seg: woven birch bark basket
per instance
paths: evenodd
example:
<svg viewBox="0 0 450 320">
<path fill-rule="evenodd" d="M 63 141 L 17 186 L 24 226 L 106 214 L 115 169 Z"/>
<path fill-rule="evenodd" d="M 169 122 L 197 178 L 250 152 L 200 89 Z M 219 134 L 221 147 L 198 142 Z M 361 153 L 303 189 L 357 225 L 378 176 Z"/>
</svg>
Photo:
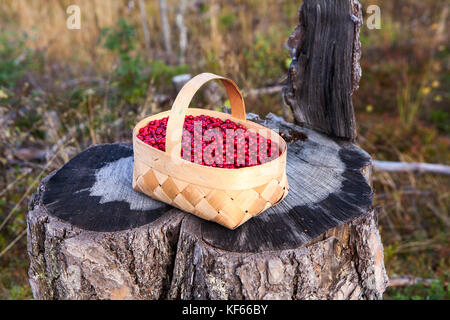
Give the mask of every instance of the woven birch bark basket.
<svg viewBox="0 0 450 320">
<path fill-rule="evenodd" d="M 289 189 L 286 173 L 286 143 L 277 133 L 259 124 L 246 120 L 245 106 L 243 97 L 238 87 L 232 80 L 209 73 L 202 73 L 193 78 L 181 89 L 174 102 L 171 110 L 148 117 L 138 122 L 133 131 L 134 164 L 133 177 L 133 188 L 153 198 L 169 204 L 204 219 L 216 222 L 230 229 L 234 229 L 278 203 L 287 195 Z M 181 149 L 182 131 L 186 115 L 208 115 L 222 120 L 229 119 L 264 137 L 276 142 L 279 147 L 279 157 L 257 166 L 232 169 L 205 166 L 185 160 L 181 156 Z M 231 116 L 228 114 L 204 109 L 188 108 L 190 102 L 201 86 L 211 80 L 221 80 L 227 91 L 231 107 Z M 162 151 L 146 144 L 137 137 L 140 128 L 144 127 L 150 121 L 160 119 L 169 115 L 166 137 L 166 152 Z"/>
</svg>

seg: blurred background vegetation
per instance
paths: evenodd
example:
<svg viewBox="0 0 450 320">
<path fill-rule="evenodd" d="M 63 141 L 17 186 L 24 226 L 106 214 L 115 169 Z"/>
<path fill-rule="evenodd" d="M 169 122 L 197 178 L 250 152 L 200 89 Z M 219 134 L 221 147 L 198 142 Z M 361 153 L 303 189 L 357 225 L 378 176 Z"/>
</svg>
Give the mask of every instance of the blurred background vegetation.
<svg viewBox="0 0 450 320">
<path fill-rule="evenodd" d="M 230 77 L 244 90 L 249 111 L 263 115 L 272 112 L 293 119 L 283 105 L 279 89 L 290 61 L 285 43 L 298 21 L 297 13 L 301 0 L 167 0 L 167 25 L 160 1 L 88 0 L 1 0 L 0 6 L 0 299 L 32 299 L 27 277 L 26 234 L 27 202 L 40 180 L 90 144 L 131 140 L 131 129 L 138 119 L 169 108 L 176 94 L 171 78 L 179 74 L 209 71 Z M 381 29 L 369 30 L 365 24 L 361 32 L 363 77 L 354 98 L 359 134 L 358 143 L 377 160 L 412 161 L 449 164 L 450 128 L 449 110 L 450 66 L 448 23 L 449 3 L 444 0 L 409 0 L 389 1 L 363 0 L 363 13 L 371 3 L 381 7 Z M 380 230 L 385 250 L 385 263 L 390 277 L 407 276 L 432 280 L 388 289 L 385 299 L 449 299 L 449 177 L 429 174 L 374 172 L 375 205 L 380 207 Z M 218 107 L 225 96 L 221 90 L 211 85 L 195 102 L 211 108 Z M 81 30 L 70 30 L 66 28 L 67 6 L 77 4 L 81 9 Z"/>
</svg>

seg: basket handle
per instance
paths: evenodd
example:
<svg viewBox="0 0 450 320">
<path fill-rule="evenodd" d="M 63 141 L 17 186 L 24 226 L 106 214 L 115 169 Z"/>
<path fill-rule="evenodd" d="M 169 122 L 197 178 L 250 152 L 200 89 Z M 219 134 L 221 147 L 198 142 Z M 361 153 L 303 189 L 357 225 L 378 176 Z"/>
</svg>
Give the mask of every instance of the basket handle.
<svg viewBox="0 0 450 320">
<path fill-rule="evenodd" d="M 174 158 L 181 158 L 181 147 L 182 131 L 185 119 L 186 111 L 193 97 L 203 84 L 211 80 L 221 80 L 227 91 L 231 107 L 231 115 L 240 120 L 245 122 L 246 118 L 245 106 L 243 97 L 237 85 L 232 80 L 210 73 L 201 73 L 190 80 L 185 84 L 179 92 L 172 106 L 167 125 L 166 138 L 166 152 Z"/>
</svg>

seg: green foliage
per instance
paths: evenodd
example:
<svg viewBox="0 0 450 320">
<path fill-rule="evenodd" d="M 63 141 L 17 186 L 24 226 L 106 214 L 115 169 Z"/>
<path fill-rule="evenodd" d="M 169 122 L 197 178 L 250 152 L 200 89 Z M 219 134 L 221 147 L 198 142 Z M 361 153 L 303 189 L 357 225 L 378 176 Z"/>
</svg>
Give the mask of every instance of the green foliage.
<svg viewBox="0 0 450 320">
<path fill-rule="evenodd" d="M 25 46 L 25 42 L 26 34 L 17 34 L 16 32 L 0 31 L 0 87 L 13 88 L 16 83 L 22 76 L 24 72 L 29 65 L 30 59 L 30 51 Z"/>
<path fill-rule="evenodd" d="M 270 41 L 271 38 L 264 38 L 261 36 L 257 36 L 254 45 L 251 50 L 245 49 L 244 52 L 245 58 L 248 65 L 246 72 L 254 79 L 274 81 L 276 79 L 287 70 L 288 65 L 286 60 L 287 52 Z M 260 83 L 259 85 L 264 85 L 264 83 Z"/>
<path fill-rule="evenodd" d="M 436 110 L 431 112 L 430 116 L 430 120 L 436 125 L 438 129 L 447 134 L 450 133 L 450 117 L 449 113 L 443 110 Z"/>
<path fill-rule="evenodd" d="M 150 62 L 151 79 L 157 87 L 166 87 L 171 84 L 171 80 L 174 76 L 185 73 L 189 72 L 189 66 L 184 64 L 173 66 L 167 64 L 160 60 L 154 60 Z"/>
<path fill-rule="evenodd" d="M 9 260 L 9 266 L 4 267 L 3 265 L 0 265 L 0 290 L 0 295 L 1 299 L 15 300 L 32 299 L 31 289 L 26 281 L 27 277 L 28 259 L 27 259 L 25 250 L 26 246 L 24 244 L 19 252 L 15 250 L 12 252 L 12 256 Z"/>
<path fill-rule="evenodd" d="M 31 291 L 30 287 L 26 286 L 19 286 L 15 285 L 9 290 L 8 295 L 8 299 L 11 300 L 23 300 L 30 299 Z"/>
<path fill-rule="evenodd" d="M 147 87 L 152 83 L 158 87 L 168 86 L 172 77 L 178 74 L 188 72 L 189 68 L 187 65 L 179 65 L 175 66 L 169 65 L 160 60 L 151 60 L 147 61 L 140 53 L 136 53 L 138 45 L 135 28 L 122 18 L 119 21 L 116 27 L 112 27 L 106 28 L 101 31 L 100 41 L 107 50 L 117 53 L 119 57 L 119 64 L 114 73 L 113 85 L 117 85 L 120 96 L 128 102 L 136 104 L 142 103 L 147 91 Z"/>
<path fill-rule="evenodd" d="M 39 128 L 38 124 L 42 119 L 42 115 L 37 112 L 38 111 L 33 109 L 25 111 L 22 116 L 17 118 L 15 121 L 15 129 L 23 133 L 27 132 L 31 137 L 39 139 L 43 139 L 45 135 L 44 131 Z"/>
<path fill-rule="evenodd" d="M 236 22 L 237 21 L 237 17 L 231 12 L 230 12 L 222 15 L 221 14 L 220 20 L 220 24 L 221 28 L 225 30 L 232 27 Z"/>
<path fill-rule="evenodd" d="M 285 59 L 285 68 L 288 69 L 289 69 L 290 65 L 292 62 L 292 58 L 289 57 Z"/>
<path fill-rule="evenodd" d="M 448 288 L 444 282 L 442 278 L 438 280 L 434 281 L 430 285 L 426 285 L 422 283 L 401 288 L 391 288 L 387 290 L 385 297 L 386 298 L 398 300 L 441 300 L 445 299 L 448 300 L 450 297 L 450 293 Z"/>
<path fill-rule="evenodd" d="M 397 251 L 398 244 L 396 243 L 393 244 L 385 245 L 384 249 L 384 253 L 385 261 L 387 262 L 389 261 L 396 255 Z"/>
<path fill-rule="evenodd" d="M 117 85 L 121 96 L 130 103 L 138 103 L 145 95 L 148 82 L 148 77 L 143 71 L 145 67 L 145 62 L 140 54 L 134 54 L 137 44 L 137 39 L 135 29 L 125 19 L 121 18 L 116 27 L 109 27 L 101 30 L 99 42 L 103 42 L 103 46 L 110 51 L 118 53 L 119 59 L 119 64 L 115 72 L 115 78 L 116 82 L 112 82 Z"/>
<path fill-rule="evenodd" d="M 118 22 L 116 28 L 111 27 L 105 28 L 101 30 L 101 37 L 105 37 L 104 43 L 104 47 L 112 51 L 116 51 L 119 53 L 121 60 L 125 61 L 130 59 L 129 55 L 136 47 L 136 33 L 134 29 L 125 19 L 121 18 Z"/>
<path fill-rule="evenodd" d="M 403 124 L 407 126 L 407 127 L 411 127 L 415 119 L 424 96 L 420 89 L 418 93 L 414 93 L 409 82 L 400 91 L 397 95 L 397 105 L 399 113 L 400 118 Z"/>
<path fill-rule="evenodd" d="M 39 122 L 42 118 L 42 116 L 35 110 L 31 110 L 23 114 L 25 115 L 21 117 L 16 120 L 15 124 L 22 129 L 32 129 L 35 124 Z"/>
</svg>

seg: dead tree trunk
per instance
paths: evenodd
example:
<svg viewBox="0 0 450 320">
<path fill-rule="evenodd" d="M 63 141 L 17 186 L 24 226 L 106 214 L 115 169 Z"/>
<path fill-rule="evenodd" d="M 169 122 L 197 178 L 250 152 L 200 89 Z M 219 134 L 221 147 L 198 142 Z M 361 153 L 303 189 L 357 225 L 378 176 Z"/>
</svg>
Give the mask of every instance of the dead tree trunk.
<svg viewBox="0 0 450 320">
<path fill-rule="evenodd" d="M 148 25 L 146 10 L 146 5 L 144 1 L 145 0 L 139 0 L 138 5 L 139 3 L 139 7 L 141 18 L 142 31 L 143 31 L 146 54 L 146 57 L 149 58 L 151 57 L 151 44 L 150 31 Z"/>
<path fill-rule="evenodd" d="M 172 57 L 171 33 L 170 26 L 170 25 L 168 21 L 168 16 L 166 0 L 159 0 L 159 7 L 161 19 L 162 28 L 164 44 L 165 50 L 170 60 Z"/>
<path fill-rule="evenodd" d="M 354 74 L 356 58 L 347 54 L 358 41 L 356 1 L 305 1 L 301 14 L 306 21 L 300 32 L 315 45 L 294 45 L 306 56 L 292 63 L 289 86 L 285 92 L 288 102 L 303 122 L 314 129 L 288 123 L 271 113 L 263 121 L 255 115 L 249 115 L 250 119 L 280 132 L 288 144 L 287 169 L 290 191 L 285 200 L 233 231 L 183 212 L 134 191 L 132 187 L 133 149 L 127 144 L 98 145 L 87 149 L 41 182 L 38 192 L 31 198 L 28 219 L 28 253 L 31 261 L 29 275 L 34 298 L 42 299 L 380 299 L 387 285 L 383 259 L 383 249 L 377 227 L 377 213 L 372 207 L 372 189 L 370 185 L 371 159 L 369 155 L 349 141 L 327 135 L 318 131 L 349 139 L 354 138 L 354 121 L 350 95 L 357 82 Z M 317 55 L 318 46 L 331 56 Z M 317 30 L 316 37 L 309 35 L 310 30 Z M 309 28 L 311 19 L 315 19 L 314 28 Z M 331 60 L 320 64 L 326 58 Z"/>
<path fill-rule="evenodd" d="M 361 47 L 359 33 L 362 22 L 361 4 L 356 0 L 304 0 L 299 12 L 299 24 L 294 31 L 288 41 L 292 59 L 288 75 L 288 83 L 284 90 L 284 97 L 286 102 L 292 109 L 296 123 L 305 125 L 327 134 L 353 141 L 356 137 L 356 125 L 351 95 L 358 87 L 361 74 L 359 61 L 361 54 Z"/>
</svg>

